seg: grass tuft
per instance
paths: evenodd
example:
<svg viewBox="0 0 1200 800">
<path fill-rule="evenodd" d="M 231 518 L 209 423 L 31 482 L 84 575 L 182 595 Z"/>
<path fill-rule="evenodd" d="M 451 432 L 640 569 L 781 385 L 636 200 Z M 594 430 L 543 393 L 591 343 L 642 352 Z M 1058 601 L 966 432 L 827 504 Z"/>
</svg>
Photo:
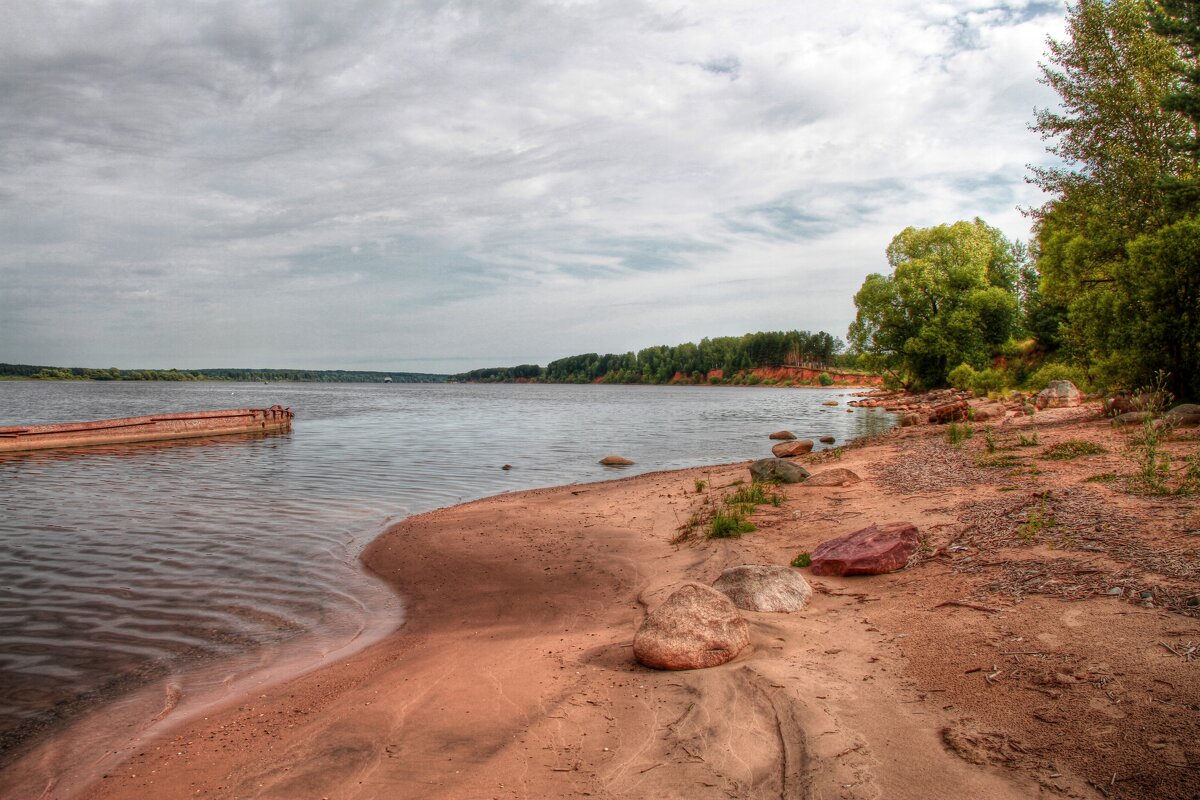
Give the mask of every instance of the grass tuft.
<svg viewBox="0 0 1200 800">
<path fill-rule="evenodd" d="M 1069 460 L 1079 457 L 1107 453 L 1106 449 L 1100 445 L 1086 440 L 1078 439 L 1071 439 L 1046 448 L 1042 453 L 1043 457 L 1055 460 Z"/>
</svg>

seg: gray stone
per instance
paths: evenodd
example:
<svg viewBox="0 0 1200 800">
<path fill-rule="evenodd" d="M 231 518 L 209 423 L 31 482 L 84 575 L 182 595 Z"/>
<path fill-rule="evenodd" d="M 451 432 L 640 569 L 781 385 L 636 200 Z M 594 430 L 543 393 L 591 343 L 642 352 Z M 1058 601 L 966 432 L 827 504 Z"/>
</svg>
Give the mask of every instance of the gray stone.
<svg viewBox="0 0 1200 800">
<path fill-rule="evenodd" d="M 1055 408 L 1067 408 L 1079 406 L 1083 400 L 1083 395 L 1075 385 L 1069 380 L 1057 380 L 1049 382 L 1046 388 L 1035 397 L 1035 404 L 1038 409 Z"/>
<path fill-rule="evenodd" d="M 685 584 L 645 618 L 634 637 L 633 652 L 637 662 L 654 669 L 675 670 L 713 667 L 730 661 L 749 644 L 749 628 L 732 601 L 718 590 L 699 584 Z"/>
<path fill-rule="evenodd" d="M 1139 425 L 1147 420 L 1152 418 L 1152 413 L 1145 411 L 1134 411 L 1121 414 L 1113 418 L 1113 424 L 1122 426 L 1127 425 Z"/>
<path fill-rule="evenodd" d="M 774 565 L 741 565 L 724 570 L 712 587 L 729 597 L 738 608 L 757 612 L 794 612 L 808 605 L 813 590 L 804 577 L 790 567 Z"/>
<path fill-rule="evenodd" d="M 807 479 L 810 474 L 804 467 L 793 462 L 778 458 L 767 458 L 753 462 L 750 467 L 751 480 L 762 481 L 777 481 L 790 484 L 799 483 Z"/>
<path fill-rule="evenodd" d="M 1164 421 L 1168 424 L 1175 427 L 1193 427 L 1200 426 L 1200 405 L 1194 404 L 1179 404 L 1167 412 L 1164 416 Z"/>
</svg>

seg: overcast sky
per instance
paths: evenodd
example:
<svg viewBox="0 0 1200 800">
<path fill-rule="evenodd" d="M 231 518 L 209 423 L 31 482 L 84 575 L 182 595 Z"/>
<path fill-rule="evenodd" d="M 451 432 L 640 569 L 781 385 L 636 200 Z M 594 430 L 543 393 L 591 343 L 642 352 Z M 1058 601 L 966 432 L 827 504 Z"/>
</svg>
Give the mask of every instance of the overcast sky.
<svg viewBox="0 0 1200 800">
<path fill-rule="evenodd" d="M 868 272 L 887 271 L 884 249 L 899 230 L 981 216 L 1013 238 L 1028 239 L 1029 225 L 1017 208 L 1041 202 L 1024 165 L 1049 159 L 1037 135 L 1028 131 L 1034 108 L 1056 100 L 1037 80 L 1047 34 L 1062 35 L 1061 2 L 875 0 L 835 3 L 803 0 L 544 2 L 398 0 L 145 2 L 7 0 L 0 32 L 0 361 L 92 367 L 280 367 L 447 371 L 548 360 L 582 352 L 617 352 L 761 330 L 822 329 L 843 338 L 854 314 L 853 295 Z"/>
</svg>

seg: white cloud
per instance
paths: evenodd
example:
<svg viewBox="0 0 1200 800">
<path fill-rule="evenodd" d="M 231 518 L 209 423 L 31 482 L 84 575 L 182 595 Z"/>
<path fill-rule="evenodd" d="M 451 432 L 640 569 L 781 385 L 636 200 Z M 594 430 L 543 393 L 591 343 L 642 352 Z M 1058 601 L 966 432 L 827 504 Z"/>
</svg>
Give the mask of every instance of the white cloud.
<svg viewBox="0 0 1200 800">
<path fill-rule="evenodd" d="M 1046 34 L 1060 32 L 1063 8 L 1051 3 L 874 1 L 842 7 L 782 2 L 666 4 L 650 2 L 430 2 L 138 4 L 22 0 L 0 37 L 0 251 L 0 360 L 73 365 L 353 367 L 459 369 L 784 327 L 843 333 L 853 314 L 852 295 L 867 272 L 882 269 L 885 244 L 901 228 L 982 216 L 1016 238 L 1028 235 L 1015 206 L 1039 201 L 1024 181 L 1025 163 L 1044 160 L 1041 142 L 1026 130 L 1033 106 L 1051 102 L 1035 78 Z"/>
</svg>

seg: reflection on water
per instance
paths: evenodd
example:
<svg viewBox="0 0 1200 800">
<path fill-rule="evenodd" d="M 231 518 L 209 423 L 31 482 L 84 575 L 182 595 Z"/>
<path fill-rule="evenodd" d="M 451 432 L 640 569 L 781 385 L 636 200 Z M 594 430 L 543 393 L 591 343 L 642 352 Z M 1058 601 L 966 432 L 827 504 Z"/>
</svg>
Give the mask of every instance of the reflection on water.
<svg viewBox="0 0 1200 800">
<path fill-rule="evenodd" d="M 282 404 L 297 412 L 292 434 L 89 448 L 0 457 L 0 751 L 149 681 L 199 670 L 206 664 L 258 664 L 266 651 L 307 646 L 319 654 L 354 638 L 373 620 L 398 617 L 393 596 L 358 567 L 357 552 L 390 522 L 413 513 L 499 492 L 769 455 L 767 432 L 786 427 L 801 436 L 831 435 L 844 440 L 891 427 L 889 415 L 821 406 L 845 391 L 673 387 L 86 383 L 0 382 L 0 425 L 75 421 L 182 411 Z M 632 458 L 638 466 L 615 474 L 595 462 L 611 452 Z"/>
</svg>

